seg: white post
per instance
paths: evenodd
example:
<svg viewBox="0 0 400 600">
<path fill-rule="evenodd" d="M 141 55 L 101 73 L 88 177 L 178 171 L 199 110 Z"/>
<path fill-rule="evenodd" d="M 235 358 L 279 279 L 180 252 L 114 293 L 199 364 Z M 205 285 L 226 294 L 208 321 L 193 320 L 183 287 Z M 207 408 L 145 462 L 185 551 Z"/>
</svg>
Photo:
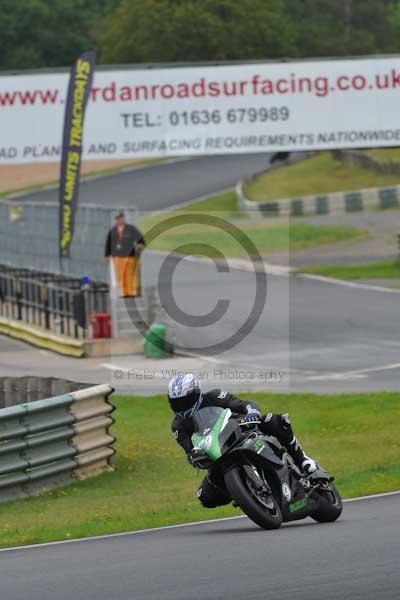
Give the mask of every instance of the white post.
<svg viewBox="0 0 400 600">
<path fill-rule="evenodd" d="M 119 293 L 118 284 L 113 261 L 110 256 L 109 263 L 109 275 L 110 284 L 109 288 L 110 298 L 111 322 L 112 328 L 112 338 L 118 338 L 119 331 L 118 330 L 118 323 L 117 308 Z"/>
</svg>

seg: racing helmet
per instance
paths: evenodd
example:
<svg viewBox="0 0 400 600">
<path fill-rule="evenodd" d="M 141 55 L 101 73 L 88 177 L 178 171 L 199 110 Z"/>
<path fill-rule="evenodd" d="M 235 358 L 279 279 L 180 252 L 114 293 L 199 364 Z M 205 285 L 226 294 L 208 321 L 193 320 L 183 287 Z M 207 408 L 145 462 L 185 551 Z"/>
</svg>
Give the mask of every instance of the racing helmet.
<svg viewBox="0 0 400 600">
<path fill-rule="evenodd" d="M 199 409 L 201 405 L 203 397 L 200 383 L 197 377 L 192 373 L 187 373 L 187 374 L 172 378 L 169 383 L 168 390 L 168 397 L 171 408 L 176 415 L 182 418 L 190 418 L 194 416 Z"/>
</svg>

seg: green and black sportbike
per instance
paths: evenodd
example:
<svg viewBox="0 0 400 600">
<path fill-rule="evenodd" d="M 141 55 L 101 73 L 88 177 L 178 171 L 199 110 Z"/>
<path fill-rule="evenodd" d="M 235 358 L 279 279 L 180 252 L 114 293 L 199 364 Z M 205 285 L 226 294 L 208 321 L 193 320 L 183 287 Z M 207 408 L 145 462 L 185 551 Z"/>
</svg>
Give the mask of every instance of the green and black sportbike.
<svg viewBox="0 0 400 600">
<path fill-rule="evenodd" d="M 248 423 L 230 410 L 217 407 L 205 407 L 197 412 L 193 418 L 195 423 L 195 432 L 192 437 L 195 453 L 195 466 L 209 470 L 211 480 L 224 482 L 234 504 L 240 507 L 247 516 L 263 529 L 275 529 L 285 522 L 311 517 L 318 522 L 331 522 L 337 520 L 342 511 L 342 501 L 330 475 L 321 468 L 306 478 L 302 475 L 288 454 L 275 438 L 264 434 L 259 429 L 260 421 Z"/>
</svg>

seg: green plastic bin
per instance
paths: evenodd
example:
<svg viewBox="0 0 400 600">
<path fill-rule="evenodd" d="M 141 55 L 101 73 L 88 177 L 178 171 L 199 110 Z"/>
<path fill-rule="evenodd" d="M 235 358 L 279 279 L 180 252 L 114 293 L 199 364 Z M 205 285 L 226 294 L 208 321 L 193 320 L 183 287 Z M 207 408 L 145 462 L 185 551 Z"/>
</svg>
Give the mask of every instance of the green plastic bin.
<svg viewBox="0 0 400 600">
<path fill-rule="evenodd" d="M 164 358 L 166 355 L 166 333 L 167 329 L 165 325 L 160 323 L 153 323 L 150 327 L 146 332 L 143 339 L 142 344 L 143 349 L 144 353 L 147 358 L 158 359 Z"/>
</svg>

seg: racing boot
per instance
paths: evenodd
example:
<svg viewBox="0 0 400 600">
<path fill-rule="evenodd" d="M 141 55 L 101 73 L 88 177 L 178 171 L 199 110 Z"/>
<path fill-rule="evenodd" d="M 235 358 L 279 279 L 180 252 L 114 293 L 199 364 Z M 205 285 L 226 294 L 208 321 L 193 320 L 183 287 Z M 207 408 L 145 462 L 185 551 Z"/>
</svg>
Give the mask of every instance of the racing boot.
<svg viewBox="0 0 400 600">
<path fill-rule="evenodd" d="M 292 439 L 291 439 L 287 448 L 288 452 L 292 458 L 298 468 L 303 475 L 306 476 L 310 475 L 318 469 L 318 466 L 315 460 L 307 456 L 298 442 L 295 436 L 293 435 Z"/>
<path fill-rule="evenodd" d="M 319 467 L 318 466 L 315 460 L 309 457 L 304 454 L 304 459 L 302 463 L 301 468 L 302 473 L 306 475 L 310 475 L 316 471 L 317 471 Z"/>
<path fill-rule="evenodd" d="M 283 429 L 285 430 L 285 447 L 300 471 L 305 477 L 317 471 L 318 466 L 315 460 L 307 456 L 296 438 L 293 432 L 288 415 L 286 414 L 281 416 Z"/>
</svg>

